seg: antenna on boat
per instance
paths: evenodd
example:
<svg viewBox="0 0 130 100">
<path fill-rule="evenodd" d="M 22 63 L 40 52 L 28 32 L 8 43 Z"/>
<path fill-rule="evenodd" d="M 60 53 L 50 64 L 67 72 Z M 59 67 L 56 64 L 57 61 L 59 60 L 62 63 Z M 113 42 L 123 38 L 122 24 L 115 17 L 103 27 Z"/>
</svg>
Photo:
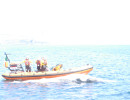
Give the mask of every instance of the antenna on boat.
<svg viewBox="0 0 130 100">
<path fill-rule="evenodd" d="M 4 55 L 9 55 L 11 54 L 7 54 L 5 51 Z"/>
</svg>

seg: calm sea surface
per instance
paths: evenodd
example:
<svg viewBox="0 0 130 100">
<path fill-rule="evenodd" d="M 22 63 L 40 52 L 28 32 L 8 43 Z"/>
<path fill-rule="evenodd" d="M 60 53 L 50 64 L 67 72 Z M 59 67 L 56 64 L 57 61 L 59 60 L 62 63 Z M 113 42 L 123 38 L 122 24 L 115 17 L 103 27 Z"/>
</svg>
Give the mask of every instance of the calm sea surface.
<svg viewBox="0 0 130 100">
<path fill-rule="evenodd" d="M 1 67 L 0 74 L 0 100 L 130 100 L 130 45 L 122 46 L 67 46 L 55 46 L 33 45 L 14 45 L 2 46 L 1 44 L 0 49 L 0 69 Z M 4 52 L 10 53 L 9 57 L 12 63 L 14 61 L 21 62 L 27 57 L 29 57 L 32 62 L 32 70 L 34 71 L 36 70 L 36 66 L 35 61 L 40 57 L 44 57 L 47 59 L 49 68 L 53 67 L 57 64 L 63 64 L 63 69 L 75 68 L 86 65 L 86 64 L 90 64 L 95 68 L 87 75 L 71 75 L 63 77 L 58 78 L 46 79 L 37 80 L 19 81 L 7 81 L 2 77 L 2 73 L 9 71 L 3 66 L 5 57 Z M 24 68 L 24 64 L 22 64 L 23 66 Z"/>
</svg>

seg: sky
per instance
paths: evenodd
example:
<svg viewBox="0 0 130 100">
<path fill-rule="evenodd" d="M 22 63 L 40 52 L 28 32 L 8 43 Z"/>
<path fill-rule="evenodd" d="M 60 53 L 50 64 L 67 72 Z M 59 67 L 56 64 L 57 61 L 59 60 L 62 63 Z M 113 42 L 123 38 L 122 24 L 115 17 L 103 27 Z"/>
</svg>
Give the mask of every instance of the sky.
<svg viewBox="0 0 130 100">
<path fill-rule="evenodd" d="M 121 45 L 130 45 L 130 38 L 129 40 L 130 34 L 130 1 L 128 0 L 0 0 L 0 44 L 4 43 L 8 40 L 24 40 L 22 39 L 29 40 L 33 40 L 47 42 L 51 44 L 64 45 L 116 45 L 114 44 Z"/>
</svg>

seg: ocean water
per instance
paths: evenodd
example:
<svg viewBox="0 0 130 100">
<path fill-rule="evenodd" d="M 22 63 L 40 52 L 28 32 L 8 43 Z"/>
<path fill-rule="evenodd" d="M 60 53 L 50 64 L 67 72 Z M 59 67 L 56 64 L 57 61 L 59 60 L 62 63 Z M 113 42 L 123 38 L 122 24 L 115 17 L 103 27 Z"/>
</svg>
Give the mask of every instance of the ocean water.
<svg viewBox="0 0 130 100">
<path fill-rule="evenodd" d="M 58 46 L 36 45 L 31 45 L 27 44 L 29 45 L 0 45 L 0 69 L 1 67 L 0 74 L 0 100 L 80 100 L 130 100 L 130 45 L 126 45 L 122 46 L 118 45 L 96 46 Z M 3 66 L 4 62 L 4 58 L 5 58 L 4 52 L 8 53 L 9 59 L 13 62 L 21 62 L 27 57 L 29 57 L 32 62 L 32 70 L 34 71 L 36 70 L 36 66 L 35 61 L 40 57 L 44 57 L 47 59 L 49 68 L 53 67 L 57 64 L 63 64 L 63 69 L 75 68 L 86 65 L 86 64 L 90 64 L 95 68 L 87 75 L 80 75 L 78 74 L 65 76 L 63 77 L 48 79 L 33 80 L 21 81 L 8 81 L 4 79 L 1 75 L 2 75 L 2 73 L 9 71 Z M 24 68 L 24 64 L 22 64 L 23 66 Z"/>
</svg>

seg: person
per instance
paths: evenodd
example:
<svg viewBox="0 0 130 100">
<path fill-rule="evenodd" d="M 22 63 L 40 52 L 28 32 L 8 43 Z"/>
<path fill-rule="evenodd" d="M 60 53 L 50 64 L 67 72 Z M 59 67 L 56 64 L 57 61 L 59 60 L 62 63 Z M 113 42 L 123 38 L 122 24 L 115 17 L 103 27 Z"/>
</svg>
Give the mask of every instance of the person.
<svg viewBox="0 0 130 100">
<path fill-rule="evenodd" d="M 36 62 L 37 66 L 37 70 L 40 71 L 40 65 L 41 67 L 40 62 L 40 61 L 39 58 Z"/>
<path fill-rule="evenodd" d="M 47 68 L 47 61 L 43 56 L 40 62 L 40 66 L 41 64 L 40 69 L 42 71 L 48 71 Z"/>
<path fill-rule="evenodd" d="M 30 67 L 31 63 L 31 62 L 28 57 L 27 57 L 24 62 L 24 64 L 25 62 L 26 72 L 31 72 L 31 65 Z"/>
<path fill-rule="evenodd" d="M 55 66 L 52 70 L 53 71 L 60 71 L 63 65 L 61 64 L 59 64 Z"/>
</svg>

